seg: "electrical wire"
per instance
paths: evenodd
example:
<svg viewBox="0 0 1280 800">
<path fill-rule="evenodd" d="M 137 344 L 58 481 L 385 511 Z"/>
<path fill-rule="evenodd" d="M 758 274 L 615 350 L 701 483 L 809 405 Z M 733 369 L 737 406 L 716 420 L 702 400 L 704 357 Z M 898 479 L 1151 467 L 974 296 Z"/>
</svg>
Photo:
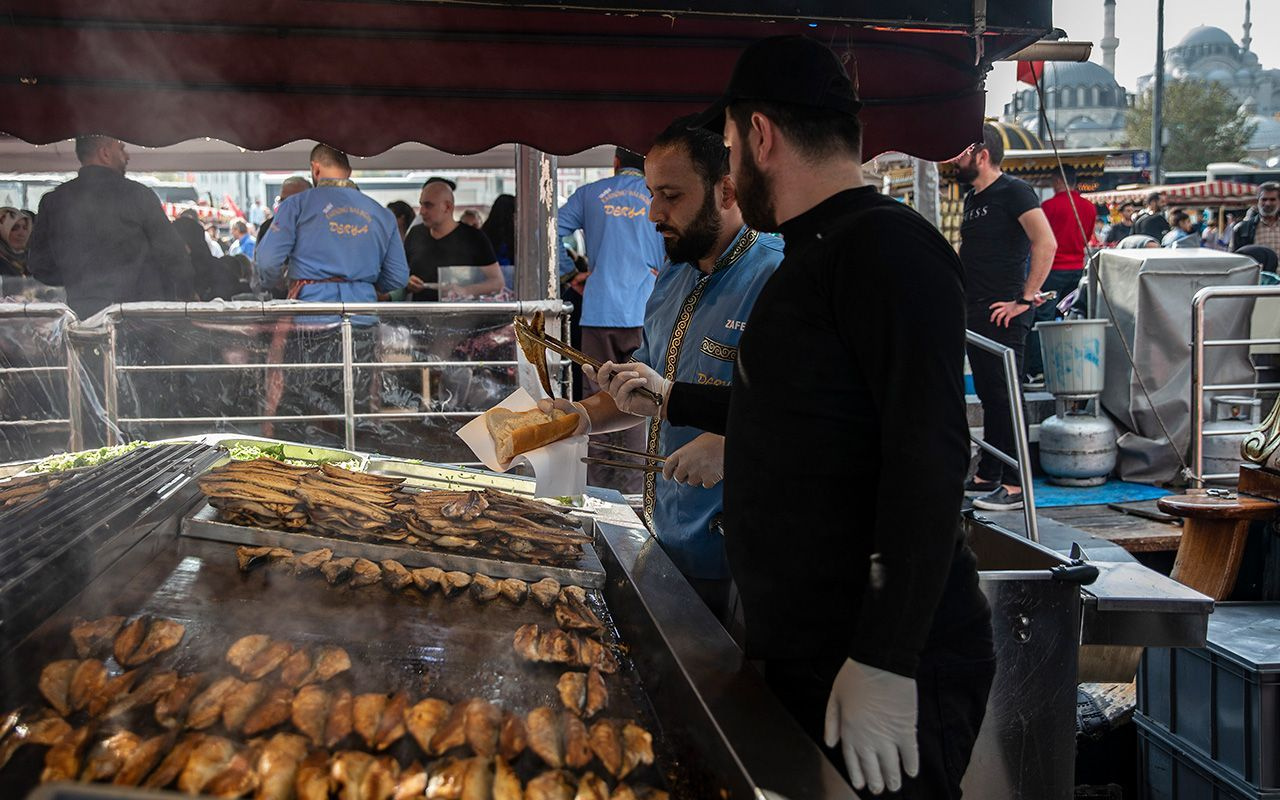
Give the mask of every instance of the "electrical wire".
<svg viewBox="0 0 1280 800">
<path fill-rule="evenodd" d="M 1181 465 L 1181 473 L 1184 478 L 1191 478 L 1190 469 L 1185 458 L 1175 443 L 1154 403 L 1138 369 L 1129 344 L 1109 302 L 1106 302 L 1106 310 L 1110 321 L 1119 339 L 1133 375 L 1165 439 L 1166 443 Z M 1033 67 L 1032 71 L 1039 103 L 1040 129 L 1046 134 L 1054 155 L 1056 165 L 1063 182 L 1070 189 L 1053 130 L 1048 123 L 1043 82 L 1044 66 L 1042 61 L 1042 68 L 1037 72 Z M 1099 269 L 1090 269 L 1091 285 L 1096 282 L 1101 300 L 1107 296 Z M 1070 205 L 1078 227 L 1086 246 L 1090 236 L 1085 230 L 1077 207 L 1073 200 Z"/>
</svg>

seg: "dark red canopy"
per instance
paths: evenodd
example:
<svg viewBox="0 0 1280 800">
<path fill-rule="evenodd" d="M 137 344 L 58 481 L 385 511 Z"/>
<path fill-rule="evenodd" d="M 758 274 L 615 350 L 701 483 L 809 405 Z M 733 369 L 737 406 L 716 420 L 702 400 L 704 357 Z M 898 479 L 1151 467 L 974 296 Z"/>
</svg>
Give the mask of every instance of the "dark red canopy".
<svg viewBox="0 0 1280 800">
<path fill-rule="evenodd" d="M 984 110 L 983 66 L 975 66 L 975 39 L 950 22 L 947 32 L 893 29 L 939 27 L 926 22 L 864 17 L 858 22 L 769 21 L 733 16 L 623 14 L 546 8 L 465 6 L 427 2 L 180 0 L 0 0 L 0 129 L 32 143 L 47 143 L 83 133 L 104 133 L 138 145 L 159 146 L 199 137 L 216 137 L 258 151 L 298 139 L 318 139 L 357 155 L 375 155 L 400 142 L 415 141 L 454 153 L 474 153 L 504 142 L 519 142 L 562 155 L 607 142 L 645 151 L 654 134 L 677 115 L 702 109 L 720 94 L 740 50 L 751 40 L 783 33 L 804 33 L 852 54 L 865 107 L 866 157 L 891 149 L 939 160 L 953 156 L 977 137 Z M 1047 0 L 1029 0 L 1044 11 L 983 36 L 986 60 L 1007 54 L 1038 38 L 1048 27 Z M 989 0 L 992 6 L 1024 3 L 1028 0 Z"/>
</svg>

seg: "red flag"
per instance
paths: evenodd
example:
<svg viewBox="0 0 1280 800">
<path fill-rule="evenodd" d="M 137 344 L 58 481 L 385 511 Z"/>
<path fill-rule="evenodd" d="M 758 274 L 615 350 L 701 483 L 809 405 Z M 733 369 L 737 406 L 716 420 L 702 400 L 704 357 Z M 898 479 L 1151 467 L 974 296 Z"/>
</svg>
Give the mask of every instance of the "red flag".
<svg viewBox="0 0 1280 800">
<path fill-rule="evenodd" d="M 1034 86 L 1037 82 L 1043 78 L 1044 65 L 1044 61 L 1019 61 L 1017 64 L 1017 81 Z"/>
</svg>

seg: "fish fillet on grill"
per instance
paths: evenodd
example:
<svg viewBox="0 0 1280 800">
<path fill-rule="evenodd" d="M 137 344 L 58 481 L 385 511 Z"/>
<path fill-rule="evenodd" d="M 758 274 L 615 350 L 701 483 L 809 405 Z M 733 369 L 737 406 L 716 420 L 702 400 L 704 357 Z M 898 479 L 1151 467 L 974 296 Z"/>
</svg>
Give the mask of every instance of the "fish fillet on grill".
<svg viewBox="0 0 1280 800">
<path fill-rule="evenodd" d="M 588 732 L 583 722 L 576 716 L 567 711 L 562 713 L 561 718 L 564 746 L 564 760 L 565 766 L 574 769 L 580 769 L 590 763 L 592 756 L 592 752 L 589 742 Z"/>
<path fill-rule="evenodd" d="M 149 625 L 149 617 L 144 615 L 137 618 L 123 627 L 115 637 L 113 643 L 113 653 L 118 664 L 125 666 L 128 660 L 144 639 Z"/>
<path fill-rule="evenodd" d="M 133 686 L 139 675 L 140 670 L 133 670 L 110 679 L 100 696 L 93 698 L 90 703 L 90 715 L 97 716 L 94 709 L 101 709 L 105 706 L 104 716 L 109 719 L 130 713 L 135 709 L 153 704 L 177 687 L 178 673 L 172 670 L 167 670 L 151 673 L 136 686 Z"/>
<path fill-rule="evenodd" d="M 43 771 L 40 779 L 42 783 L 75 780 L 79 774 L 83 752 L 92 732 L 90 726 L 84 726 L 76 729 L 69 730 L 46 752 Z"/>
<path fill-rule="evenodd" d="M 558 715 L 550 707 L 539 707 L 529 712 L 526 718 L 526 726 L 529 748 L 550 767 L 559 768 L 564 765 L 564 745 L 563 732 Z"/>
<path fill-rule="evenodd" d="M 498 749 L 500 756 L 508 761 L 514 761 L 527 747 L 528 737 L 526 728 L 523 718 L 519 715 L 508 711 L 503 713 L 503 719 L 499 734 Z"/>
<path fill-rule="evenodd" d="M 428 800 L 490 800 L 493 796 L 493 767 L 491 759 L 478 757 L 463 759 L 447 759 L 433 765 L 428 781 L 425 795 Z"/>
<path fill-rule="evenodd" d="M 453 596 L 465 590 L 472 582 L 472 576 L 464 572 L 458 571 L 445 572 L 443 581 L 441 585 L 441 590 L 448 596 Z"/>
<path fill-rule="evenodd" d="M 555 605 L 554 614 L 557 623 L 562 629 L 582 632 L 592 635 L 598 636 L 604 632 L 605 626 L 595 613 L 583 602 L 578 600 L 574 594 L 565 592 Z"/>
<path fill-rule="evenodd" d="M 432 756 L 431 742 L 436 733 L 448 717 L 451 710 L 450 704 L 438 698 L 426 698 L 406 709 L 404 716 L 404 723 L 407 730 L 424 753 Z"/>
<path fill-rule="evenodd" d="M 231 733 L 239 732 L 250 714 L 263 700 L 267 693 L 267 684 L 259 680 L 242 684 L 227 695 L 222 706 L 222 719 L 224 728 Z"/>
<path fill-rule="evenodd" d="M 229 647 L 225 656 L 227 662 L 243 673 L 254 656 L 266 648 L 271 642 L 271 638 L 264 634 L 252 634 L 244 636 L 237 640 Z"/>
<path fill-rule="evenodd" d="M 323 750 L 313 750 L 303 760 L 299 766 L 294 783 L 294 789 L 297 800 L 328 800 L 330 787 L 329 753 Z"/>
<path fill-rule="evenodd" d="M 603 675 L 597 666 L 592 666 L 587 674 L 585 702 L 582 715 L 584 719 L 589 719 L 604 710 L 608 704 L 608 696 L 607 687 Z"/>
<path fill-rule="evenodd" d="M 409 570 L 401 563 L 393 559 L 384 559 L 378 563 L 382 569 L 382 579 L 385 586 L 393 592 L 398 592 L 413 583 L 413 577 Z"/>
<path fill-rule="evenodd" d="M 290 719 L 294 693 L 292 689 L 282 686 L 277 686 L 269 691 L 266 696 L 253 710 L 244 721 L 242 730 L 245 736 L 253 736 L 282 724 Z"/>
<path fill-rule="evenodd" d="M 342 800 L 364 800 L 363 784 L 366 776 L 375 764 L 375 756 L 359 751 L 341 751 L 333 755 L 330 764 L 330 776 L 331 784 Z"/>
<path fill-rule="evenodd" d="M 442 755 L 452 749 L 466 744 L 466 720 L 470 701 L 468 700 L 454 705 L 429 742 L 429 752 L 433 755 Z"/>
<path fill-rule="evenodd" d="M 70 635 L 79 658 L 100 657 L 111 652 L 112 643 L 126 620 L 123 616 L 109 616 L 94 620 L 77 620 L 72 626 Z"/>
<path fill-rule="evenodd" d="M 592 750 L 605 768 L 611 775 L 618 777 L 622 771 L 624 758 L 622 737 L 615 722 L 611 720 L 600 720 L 592 725 L 589 732 L 589 744 Z"/>
<path fill-rule="evenodd" d="M 325 743 L 325 729 L 331 698 L 330 692 L 319 685 L 311 684 L 301 688 L 294 697 L 291 704 L 290 716 L 294 729 L 309 738 L 314 745 L 321 746 Z"/>
<path fill-rule="evenodd" d="M 621 732 L 623 747 L 623 757 L 622 770 L 618 777 L 623 778 L 640 765 L 651 765 L 654 761 L 654 754 L 652 748 L 652 735 L 633 721 L 627 721 L 622 725 Z"/>
<path fill-rule="evenodd" d="M 166 728 L 176 728 L 182 720 L 178 718 L 186 712 L 203 683 L 205 676 L 199 672 L 189 675 L 180 677 L 171 691 L 155 701 L 154 716 L 157 723 Z"/>
<path fill-rule="evenodd" d="M 116 676 L 108 677 L 101 687 L 89 697 L 86 709 L 90 717 L 98 717 L 116 705 L 117 698 L 127 693 L 139 677 L 139 670 L 131 670 Z M 147 702 L 155 702 L 153 698 Z"/>
<path fill-rule="evenodd" d="M 221 717 L 224 704 L 229 697 L 245 685 L 238 679 L 230 675 L 219 679 L 195 696 L 191 701 L 186 723 L 188 728 L 195 730 L 202 730 L 215 724 Z"/>
<path fill-rule="evenodd" d="M 110 676 L 106 666 L 98 659 L 86 659 L 79 664 L 72 676 L 68 696 L 69 705 L 73 711 L 83 710 L 87 707 L 91 698 L 102 691 Z"/>
<path fill-rule="evenodd" d="M 504 757 L 500 756 L 495 759 L 495 769 L 492 790 L 492 800 L 523 800 L 523 791 L 520 779 Z"/>
<path fill-rule="evenodd" d="M 183 771 L 191 755 L 205 738 L 205 734 L 195 733 L 189 733 L 181 739 L 177 743 L 164 757 L 155 771 L 150 774 L 142 784 L 146 788 L 165 788 L 174 782 Z"/>
<path fill-rule="evenodd" d="M 562 674 L 557 683 L 557 690 L 563 706 L 576 715 L 582 715 L 586 700 L 586 684 L 587 678 L 586 674 L 578 672 L 567 672 Z"/>
<path fill-rule="evenodd" d="M 267 546 L 257 547 L 242 546 L 237 548 L 237 559 L 239 571 L 247 572 L 259 566 L 287 561 L 293 559 L 293 552 L 285 548 Z"/>
<path fill-rule="evenodd" d="M 333 555 L 332 549 L 325 547 L 310 551 L 296 558 L 293 563 L 293 567 L 295 576 L 303 576 L 318 571 L 327 562 L 332 559 Z"/>
<path fill-rule="evenodd" d="M 391 697 L 384 708 L 375 733 L 373 747 L 379 751 L 386 750 L 405 735 L 404 716 L 408 707 L 408 696 L 402 690 Z"/>
<path fill-rule="evenodd" d="M 154 736 L 141 742 L 125 760 L 113 779 L 114 785 L 127 786 L 138 786 L 141 782 L 157 765 L 174 744 L 174 734 L 167 733 Z"/>
<path fill-rule="evenodd" d="M 325 746 L 331 748 L 351 734 L 354 725 L 353 712 L 354 699 L 352 693 L 345 689 L 339 689 L 332 696 L 325 728 Z"/>
<path fill-rule="evenodd" d="M 515 605 L 520 605 L 524 603 L 529 594 L 529 586 L 525 581 L 514 578 L 508 578 L 499 581 L 498 584 L 500 593 L 503 598 Z"/>
<path fill-rule="evenodd" d="M 415 587 L 424 594 L 429 594 L 434 591 L 441 588 L 445 579 L 445 574 L 442 569 L 435 567 L 425 567 L 412 570 L 411 574 Z"/>
<path fill-rule="evenodd" d="M 608 800 L 669 800 L 668 792 L 644 785 L 631 786 L 624 783 L 618 783 Z"/>
<path fill-rule="evenodd" d="M 259 754 L 255 770 L 258 786 L 255 796 L 256 800 L 291 800 L 295 794 L 295 781 L 301 764 L 307 756 L 308 750 L 306 739 L 295 734 L 285 733 L 276 733 L 265 745 Z"/>
<path fill-rule="evenodd" d="M 175 621 L 167 619 L 155 619 L 148 627 L 144 638 L 135 650 L 129 654 L 123 665 L 131 667 L 139 666 L 176 647 L 182 640 L 185 634 L 185 626 Z"/>
<path fill-rule="evenodd" d="M 401 771 L 392 800 L 416 800 L 425 796 L 428 778 L 427 769 L 415 760 L 411 765 Z M 521 800 L 518 794 L 514 800 Z M 495 793 L 495 800 L 498 799 Z"/>
<path fill-rule="evenodd" d="M 473 698 L 466 701 L 467 707 L 464 723 L 465 736 L 468 744 L 476 755 L 487 757 L 492 756 L 498 751 L 499 734 L 503 719 L 502 710 L 481 698 Z"/>
<path fill-rule="evenodd" d="M 574 800 L 610 800 L 610 794 L 608 784 L 601 778 L 593 773 L 588 771 L 581 776 L 578 785 Z"/>
<path fill-rule="evenodd" d="M 38 684 L 39 691 L 49 704 L 61 715 L 65 717 L 71 713 L 69 694 L 72 678 L 81 662 L 75 659 L 69 659 L 50 662 L 42 669 Z"/>
<path fill-rule="evenodd" d="M 294 651 L 293 645 L 287 642 L 272 640 L 267 646 L 250 658 L 241 671 L 243 676 L 250 680 L 260 680 L 275 671 Z"/>
<path fill-rule="evenodd" d="M 203 792 L 214 796 L 234 798 L 240 797 L 255 787 L 258 782 L 255 769 L 263 743 L 259 738 L 237 748 L 231 759 L 226 764 L 203 788 Z"/>
<path fill-rule="evenodd" d="M 312 658 L 310 652 L 303 648 L 299 648 L 286 658 L 280 666 L 279 681 L 284 685 L 294 688 L 300 687 L 312 672 Z"/>
<path fill-rule="evenodd" d="M 351 663 L 349 655 L 345 649 L 337 646 L 325 646 L 320 648 L 314 660 L 313 670 L 304 683 L 315 682 L 326 682 L 341 673 L 351 669 Z"/>
<path fill-rule="evenodd" d="M 531 780 L 525 788 L 525 800 L 574 800 L 575 788 L 574 775 L 566 771 L 558 769 L 542 773 Z"/>
<path fill-rule="evenodd" d="M 382 578 L 382 570 L 379 565 L 367 559 L 357 558 L 353 565 L 353 572 L 350 582 L 351 588 L 357 588 L 378 583 Z"/>
<path fill-rule="evenodd" d="M 555 604 L 561 591 L 560 583 L 552 578 L 544 578 L 529 585 L 530 593 L 538 604 L 546 609 L 551 609 Z"/>
<path fill-rule="evenodd" d="M 473 597 L 480 602 L 485 603 L 489 602 L 497 598 L 500 592 L 498 582 L 486 575 L 477 572 L 473 577 L 470 588 Z"/>
<path fill-rule="evenodd" d="M 81 782 L 105 781 L 114 778 L 128 759 L 137 750 L 141 743 L 140 737 L 125 729 L 99 741 L 89 749 L 80 778 Z"/>
<path fill-rule="evenodd" d="M 331 585 L 337 585 L 351 578 L 354 565 L 356 561 L 355 557 L 332 558 L 321 565 L 320 569 L 326 580 Z"/>
<path fill-rule="evenodd" d="M 375 742 L 379 724 L 387 704 L 387 695 L 379 693 L 368 693 L 355 696 L 353 704 L 353 725 L 355 732 L 359 734 L 369 748 L 373 748 Z"/>
<path fill-rule="evenodd" d="M 28 744 L 47 746 L 53 746 L 73 732 L 71 725 L 48 709 L 44 709 L 32 718 L 20 718 L 14 722 L 10 731 L 0 742 L 0 770 L 5 766 L 19 748 Z"/>
</svg>

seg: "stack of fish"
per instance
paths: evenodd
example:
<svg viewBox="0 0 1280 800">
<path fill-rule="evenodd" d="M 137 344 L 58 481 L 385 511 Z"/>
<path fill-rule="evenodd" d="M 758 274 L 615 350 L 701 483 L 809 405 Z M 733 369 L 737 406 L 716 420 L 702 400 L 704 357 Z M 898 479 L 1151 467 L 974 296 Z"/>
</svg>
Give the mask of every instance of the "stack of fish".
<svg viewBox="0 0 1280 800">
<path fill-rule="evenodd" d="M 490 489 L 480 491 L 434 491 L 415 494 L 397 507 L 407 528 L 434 546 L 451 550 L 481 552 L 501 557 L 513 555 L 532 563 L 566 563 L 581 556 L 581 544 L 592 540 L 570 516 L 548 505 Z"/>
<path fill-rule="evenodd" d="M 310 468 L 289 466 L 270 459 L 258 459 L 246 461 L 235 461 L 205 474 L 198 481 L 199 488 L 209 499 L 210 504 L 219 510 L 220 518 L 230 523 L 270 529 L 300 529 L 306 525 L 308 518 L 302 506 L 302 502 L 295 494 L 304 475 L 314 471 Z"/>
<path fill-rule="evenodd" d="M 59 477 L 49 474 L 36 474 L 38 475 L 16 476 L 0 482 L 0 509 L 13 507 L 37 500 L 47 491 L 62 482 L 65 478 Z"/>
<path fill-rule="evenodd" d="M 311 525 L 327 534 L 363 538 L 370 537 L 393 541 L 403 540 L 409 535 L 394 518 L 394 507 L 397 501 L 396 492 L 403 480 L 352 472 L 324 463 L 319 471 L 311 470 L 304 475 L 294 493 L 306 503 Z"/>
</svg>

